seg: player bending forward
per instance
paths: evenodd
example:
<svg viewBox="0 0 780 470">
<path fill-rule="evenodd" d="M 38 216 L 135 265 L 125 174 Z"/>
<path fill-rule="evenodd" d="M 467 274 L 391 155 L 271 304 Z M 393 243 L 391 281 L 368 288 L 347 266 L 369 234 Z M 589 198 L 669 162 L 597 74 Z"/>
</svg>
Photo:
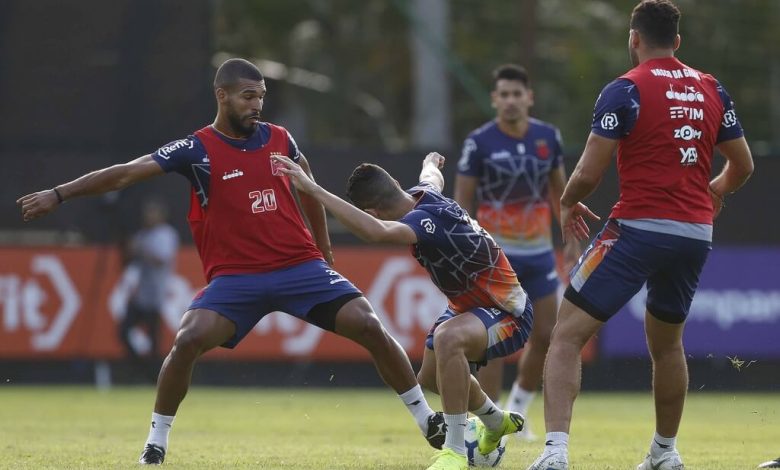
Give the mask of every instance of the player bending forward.
<svg viewBox="0 0 780 470">
<path fill-rule="evenodd" d="M 488 360 L 509 355 L 522 348 L 529 336 L 533 320 L 531 304 L 501 248 L 456 202 L 441 195 L 444 182 L 440 169 L 445 158 L 434 152 L 425 157 L 418 185 L 406 191 L 381 167 L 365 163 L 357 167 L 349 179 L 347 192 L 354 206 L 318 186 L 299 165 L 286 157 L 271 157 L 285 164 L 281 171 L 288 175 L 297 189 L 315 198 L 351 231 L 366 241 L 411 245 L 415 257 L 429 273 L 434 283 L 449 299 L 448 307 L 435 323 L 428 335 L 421 369 L 417 377 L 421 385 L 441 395 L 446 431 L 444 448 L 435 454 L 433 463 L 428 470 L 468 469 L 464 437 L 468 410 L 477 415 L 482 423 L 478 432 L 478 449 L 486 455 L 497 447 L 502 436 L 522 430 L 524 418 L 521 414 L 502 410 L 491 401 L 471 374 L 469 364 L 484 365 Z"/>
</svg>

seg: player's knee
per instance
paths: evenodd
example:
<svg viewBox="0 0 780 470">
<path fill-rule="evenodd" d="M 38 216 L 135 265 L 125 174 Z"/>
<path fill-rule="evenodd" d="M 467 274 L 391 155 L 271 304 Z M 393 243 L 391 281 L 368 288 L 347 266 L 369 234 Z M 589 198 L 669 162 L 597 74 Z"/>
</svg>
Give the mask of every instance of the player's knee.
<svg viewBox="0 0 780 470">
<path fill-rule="evenodd" d="M 174 341 L 174 345 L 171 354 L 175 356 L 182 356 L 195 358 L 203 352 L 206 346 L 205 336 L 195 328 L 186 328 L 186 327 L 179 330 Z"/>
<path fill-rule="evenodd" d="M 434 339 L 433 337 L 434 346 L 437 356 L 442 355 L 448 355 L 460 353 L 464 350 L 467 340 L 468 339 L 462 328 L 457 327 L 453 327 L 444 322 L 434 331 Z"/>
</svg>

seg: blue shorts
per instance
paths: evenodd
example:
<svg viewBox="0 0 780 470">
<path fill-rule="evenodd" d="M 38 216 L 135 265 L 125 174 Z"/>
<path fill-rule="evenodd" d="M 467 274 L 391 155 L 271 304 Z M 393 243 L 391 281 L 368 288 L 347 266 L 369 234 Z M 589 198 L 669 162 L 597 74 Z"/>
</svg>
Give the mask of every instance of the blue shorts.
<svg viewBox="0 0 780 470">
<path fill-rule="evenodd" d="M 506 254 L 510 264 L 514 270 L 521 284 L 528 294 L 532 302 L 552 294 L 556 293 L 560 283 L 556 267 L 556 263 L 553 250 L 548 252 L 530 256 Z"/>
<path fill-rule="evenodd" d="M 206 309 L 214 311 L 234 322 L 237 329 L 234 336 L 221 346 L 231 348 L 235 347 L 266 314 L 275 311 L 282 311 L 314 325 L 324 328 L 322 319 L 310 314 L 316 306 L 340 299 L 345 300 L 342 304 L 362 295 L 356 287 L 322 260 L 312 260 L 290 267 L 265 273 L 226 275 L 216 277 L 202 290 L 198 293 L 188 309 Z"/>
<path fill-rule="evenodd" d="M 510 313 L 497 308 L 476 308 L 468 310 L 483 322 L 488 334 L 488 341 L 484 359 L 473 363 L 479 367 L 486 365 L 488 360 L 508 356 L 523 348 L 529 337 L 533 324 L 533 311 L 532 302 L 527 301 L 523 315 L 517 319 Z M 457 314 L 448 307 L 434 324 L 427 335 L 425 344 L 428 349 L 434 350 L 433 343 L 434 332 L 439 325 Z"/>
<path fill-rule="evenodd" d="M 598 320 L 605 322 L 619 311 L 640 289 L 647 281 L 647 310 L 659 320 L 669 323 L 681 323 L 685 321 L 698 284 L 700 274 L 711 248 L 711 242 L 674 235 L 642 230 L 619 224 L 616 220 L 610 219 L 585 252 L 571 273 L 571 282 L 565 293 L 565 298 Z"/>
</svg>

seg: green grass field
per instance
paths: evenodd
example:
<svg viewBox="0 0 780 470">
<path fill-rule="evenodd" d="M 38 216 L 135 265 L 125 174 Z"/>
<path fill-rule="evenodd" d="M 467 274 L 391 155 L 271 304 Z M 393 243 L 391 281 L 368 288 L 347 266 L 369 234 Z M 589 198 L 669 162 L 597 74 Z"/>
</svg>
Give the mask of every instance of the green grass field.
<svg viewBox="0 0 780 470">
<path fill-rule="evenodd" d="M 166 464 L 169 468 L 338 469 L 426 469 L 432 453 L 403 406 L 388 389 L 333 390 L 305 389 L 217 388 L 193 387 L 181 408 L 173 429 Z M 147 434 L 154 395 L 153 388 L 116 388 L 106 392 L 80 387 L 35 387 L 5 386 L 0 388 L 0 468 L 137 468 L 136 461 Z M 692 393 L 689 397 L 678 444 L 688 469 L 730 470 L 755 468 L 756 464 L 780 453 L 780 396 L 765 394 L 724 394 Z M 650 394 L 608 394 L 584 393 L 577 402 L 570 446 L 570 459 L 573 469 L 633 469 L 643 458 L 653 433 L 653 414 Z M 501 468 L 524 470 L 542 450 L 543 442 L 528 444 L 511 439 Z M 543 433 L 541 401 L 535 403 L 529 415 L 536 433 Z M 438 397 L 430 396 L 430 402 L 439 408 Z"/>
</svg>

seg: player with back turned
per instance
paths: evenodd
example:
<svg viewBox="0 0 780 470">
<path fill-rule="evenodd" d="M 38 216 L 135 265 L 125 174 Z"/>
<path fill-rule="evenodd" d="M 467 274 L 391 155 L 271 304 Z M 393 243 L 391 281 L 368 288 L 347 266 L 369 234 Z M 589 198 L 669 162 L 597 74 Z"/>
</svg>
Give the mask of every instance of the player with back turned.
<svg viewBox="0 0 780 470">
<path fill-rule="evenodd" d="M 323 208 L 316 200 L 301 193 L 299 208 L 287 179 L 279 177 L 272 155 L 287 155 L 301 165 L 310 176 L 308 163 L 285 128 L 261 121 L 260 116 L 267 89 L 262 75 L 254 65 L 243 59 L 229 59 L 218 68 L 214 81 L 214 91 L 218 106 L 216 121 L 191 135 L 130 162 L 98 170 L 51 189 L 25 195 L 18 200 L 25 222 L 54 210 L 64 200 L 116 190 L 166 172 L 179 172 L 191 182 L 189 224 L 200 256 L 208 284 L 195 298 L 183 317 L 172 348 L 160 369 L 150 431 L 139 463 L 162 464 L 168 447 L 168 435 L 177 411 L 188 390 L 194 365 L 199 356 L 218 346 L 234 348 L 265 315 L 277 309 L 356 342 L 368 350 L 382 379 L 398 393 L 431 445 L 439 449 L 444 442 L 443 416 L 430 410 L 404 349 L 387 333 L 365 298 L 354 286 L 331 267 L 332 257 Z M 306 228 L 301 212 L 307 217 L 315 236 Z"/>
<path fill-rule="evenodd" d="M 544 369 L 544 407 L 547 432 L 545 450 L 528 470 L 568 470 L 568 441 L 573 404 L 580 388 L 580 352 L 585 343 L 647 283 L 645 332 L 653 367 L 653 391 L 655 406 L 655 432 L 648 454 L 637 470 L 681 470 L 685 467 L 675 444 L 689 381 L 682 339 L 683 329 L 704 263 L 711 248 L 713 221 L 723 206 L 723 199 L 745 184 L 753 169 L 752 157 L 729 95 L 714 77 L 690 67 L 674 57 L 681 40 L 678 32 L 680 12 L 670 0 L 644 0 L 635 7 L 631 16 L 628 46 L 634 68 L 604 88 L 596 103 L 591 134 L 561 198 L 561 216 L 564 238 L 587 238 L 588 228 L 584 218 L 597 218 L 581 201 L 595 190 L 616 149 L 620 197 L 602 231 L 597 235 L 573 271 L 558 315 Z M 710 179 L 715 147 L 728 160 L 716 178 Z"/>
</svg>

